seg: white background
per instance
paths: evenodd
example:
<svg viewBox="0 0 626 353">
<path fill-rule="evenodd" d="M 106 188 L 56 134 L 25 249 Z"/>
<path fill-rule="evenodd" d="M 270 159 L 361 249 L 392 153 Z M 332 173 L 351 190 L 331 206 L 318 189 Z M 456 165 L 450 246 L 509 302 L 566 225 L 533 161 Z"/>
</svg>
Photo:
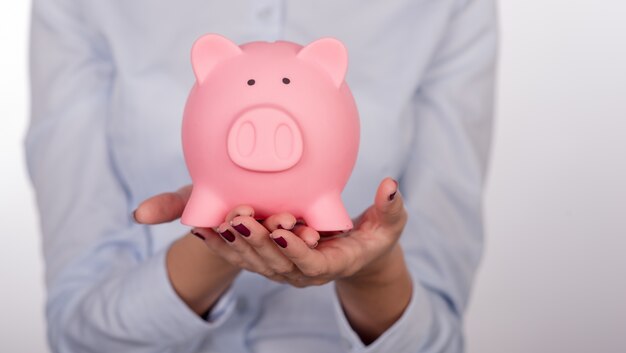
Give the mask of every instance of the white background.
<svg viewBox="0 0 626 353">
<path fill-rule="evenodd" d="M 487 197 L 487 247 L 466 325 L 469 353 L 585 352 L 626 352 L 626 166 L 626 0 L 506 0 L 501 2 L 502 43 L 497 125 Z M 0 352 L 46 352 L 43 306 L 44 294 L 40 244 L 33 198 L 24 169 L 22 141 L 27 120 L 27 55 L 28 1 L 1 1 L 0 9 Z"/>
</svg>

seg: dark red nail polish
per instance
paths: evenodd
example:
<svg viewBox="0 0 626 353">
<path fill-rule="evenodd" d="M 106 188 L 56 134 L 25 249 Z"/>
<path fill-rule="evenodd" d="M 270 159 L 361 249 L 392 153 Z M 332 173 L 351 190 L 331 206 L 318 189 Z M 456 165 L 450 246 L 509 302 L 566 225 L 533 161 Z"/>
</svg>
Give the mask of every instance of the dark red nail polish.
<svg viewBox="0 0 626 353">
<path fill-rule="evenodd" d="M 276 238 L 272 238 L 276 244 L 277 244 L 282 248 L 286 248 L 287 246 L 288 245 L 286 240 L 282 237 L 278 237 Z"/>
<path fill-rule="evenodd" d="M 250 230 L 242 224 L 238 224 L 240 225 L 234 225 L 233 228 L 242 235 L 246 237 L 250 236 Z"/>
<path fill-rule="evenodd" d="M 398 191 L 399 187 L 398 182 L 394 179 L 392 179 L 395 185 L 395 191 L 391 194 L 389 195 L 388 199 L 389 201 L 393 201 Z"/>
<path fill-rule="evenodd" d="M 221 236 L 229 242 L 234 242 L 235 239 L 235 235 L 227 229 L 220 233 Z"/>
<path fill-rule="evenodd" d="M 192 234 L 197 237 L 203 240 L 205 240 L 205 237 L 201 234 L 198 232 L 194 230 L 191 230 L 191 234 Z"/>
</svg>

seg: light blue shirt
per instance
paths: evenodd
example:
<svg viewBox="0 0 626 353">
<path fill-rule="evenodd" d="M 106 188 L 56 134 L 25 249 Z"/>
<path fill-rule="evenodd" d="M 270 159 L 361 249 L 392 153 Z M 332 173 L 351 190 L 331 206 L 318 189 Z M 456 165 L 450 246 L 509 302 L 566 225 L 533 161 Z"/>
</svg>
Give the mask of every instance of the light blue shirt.
<svg viewBox="0 0 626 353">
<path fill-rule="evenodd" d="M 33 5 L 31 66 L 32 80 L 32 119 L 26 140 L 27 159 L 40 210 L 48 288 L 47 314 L 50 344 L 54 352 L 372 352 L 462 352 L 462 318 L 482 248 L 481 197 L 490 141 L 497 29 L 494 0 L 420 0 L 364 1 L 360 0 L 116 1 L 35 0 Z M 401 239 L 413 281 L 413 296 L 401 318 L 372 344 L 365 346 L 347 322 L 332 285 L 300 289 L 278 284 L 252 273 L 242 273 L 218 303 L 208 322 L 195 315 L 174 292 L 167 276 L 164 260 L 168 244 L 189 230 L 176 222 L 155 227 L 134 224 L 130 214 L 140 201 L 154 194 L 174 190 L 190 182 L 181 151 L 180 131 L 183 105 L 194 80 L 189 59 L 192 42 L 205 32 L 221 33 L 236 42 L 283 39 L 303 44 L 324 36 L 333 36 L 346 43 L 350 58 L 347 78 L 361 115 L 361 145 L 356 167 L 342 196 L 352 217 L 371 205 L 378 183 L 387 175 L 398 179 L 410 218 Z"/>
</svg>

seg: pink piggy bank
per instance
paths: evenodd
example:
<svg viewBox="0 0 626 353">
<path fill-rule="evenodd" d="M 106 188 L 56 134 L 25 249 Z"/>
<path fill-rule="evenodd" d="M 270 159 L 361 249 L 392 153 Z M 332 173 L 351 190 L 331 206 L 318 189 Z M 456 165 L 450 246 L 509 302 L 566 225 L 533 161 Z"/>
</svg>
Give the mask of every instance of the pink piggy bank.
<svg viewBox="0 0 626 353">
<path fill-rule="evenodd" d="M 208 34 L 198 39 L 193 46 L 191 56 L 196 82 L 189 95 L 184 112 L 182 135 L 184 155 L 193 183 L 193 191 L 182 216 L 182 224 L 199 227 L 215 227 L 223 222 L 228 211 L 237 205 L 246 204 L 254 207 L 256 219 L 282 212 L 289 212 L 315 229 L 324 231 L 352 229 L 352 222 L 341 200 L 341 193 L 350 176 L 357 157 L 360 130 L 358 112 L 350 90 L 344 80 L 347 69 L 347 51 L 342 43 L 332 38 L 319 39 L 304 47 L 290 42 L 253 42 L 238 46 L 220 35 Z"/>
</svg>

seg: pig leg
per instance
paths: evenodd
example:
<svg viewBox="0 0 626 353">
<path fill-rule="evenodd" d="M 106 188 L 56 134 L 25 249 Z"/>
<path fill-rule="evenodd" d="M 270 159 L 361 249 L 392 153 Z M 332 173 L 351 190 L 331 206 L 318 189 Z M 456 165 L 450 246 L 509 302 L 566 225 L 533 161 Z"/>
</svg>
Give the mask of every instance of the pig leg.
<svg viewBox="0 0 626 353">
<path fill-rule="evenodd" d="M 353 228 L 352 222 L 341 200 L 340 194 L 328 194 L 321 197 L 304 213 L 303 217 L 308 226 L 318 231 L 335 231 L 348 230 Z"/>
<path fill-rule="evenodd" d="M 214 193 L 205 189 L 193 188 L 192 192 L 181 218 L 181 222 L 186 225 L 196 227 L 206 227 L 204 228 L 216 227 L 224 221 L 228 210 L 227 209 L 224 203 L 220 198 L 216 197 Z"/>
</svg>

